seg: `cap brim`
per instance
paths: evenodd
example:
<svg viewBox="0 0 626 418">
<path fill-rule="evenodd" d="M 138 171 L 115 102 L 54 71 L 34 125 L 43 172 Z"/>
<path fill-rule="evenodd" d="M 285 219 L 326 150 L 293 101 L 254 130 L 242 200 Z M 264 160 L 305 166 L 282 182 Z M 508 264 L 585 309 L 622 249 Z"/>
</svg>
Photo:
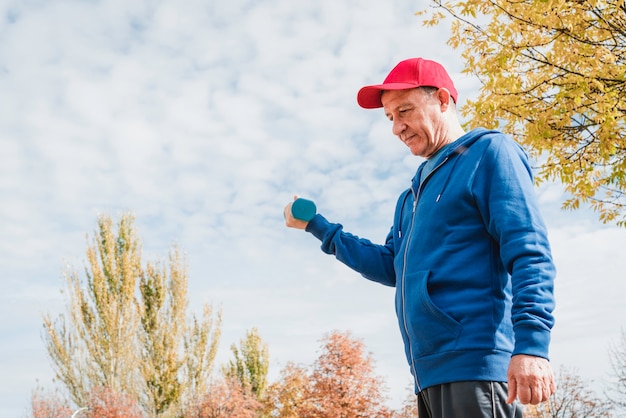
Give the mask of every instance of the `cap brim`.
<svg viewBox="0 0 626 418">
<path fill-rule="evenodd" d="M 389 90 L 405 90 L 419 87 L 418 85 L 406 83 L 388 83 L 378 85 L 366 86 L 360 89 L 357 95 L 357 102 L 362 108 L 371 109 L 383 107 L 381 100 L 382 91 Z"/>
</svg>

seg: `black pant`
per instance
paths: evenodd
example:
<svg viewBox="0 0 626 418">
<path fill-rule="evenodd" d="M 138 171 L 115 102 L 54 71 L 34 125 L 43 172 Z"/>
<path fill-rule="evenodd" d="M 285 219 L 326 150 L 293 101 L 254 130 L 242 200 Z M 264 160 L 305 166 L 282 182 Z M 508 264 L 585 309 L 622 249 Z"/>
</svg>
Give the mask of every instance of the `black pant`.
<svg viewBox="0 0 626 418">
<path fill-rule="evenodd" d="M 517 400 L 511 404 L 505 403 L 508 396 L 508 384 L 501 382 L 468 381 L 466 382 L 457 382 L 433 386 L 425 389 L 418 394 L 418 412 L 420 418 L 522 418 L 523 409 Z"/>
</svg>

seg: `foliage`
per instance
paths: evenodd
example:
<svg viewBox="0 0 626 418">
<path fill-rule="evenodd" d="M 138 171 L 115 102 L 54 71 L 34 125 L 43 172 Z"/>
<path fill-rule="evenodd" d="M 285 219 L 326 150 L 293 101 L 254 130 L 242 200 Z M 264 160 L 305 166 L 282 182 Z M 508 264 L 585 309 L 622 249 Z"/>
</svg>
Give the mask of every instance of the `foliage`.
<svg viewBox="0 0 626 418">
<path fill-rule="evenodd" d="M 364 354 L 364 344 L 360 341 L 352 338 L 350 333 L 333 332 L 324 339 L 322 352 L 314 364 L 310 373 L 304 377 L 301 369 L 291 367 L 285 375 L 296 388 L 284 387 L 278 390 L 281 408 L 278 416 L 283 417 L 296 416 L 306 418 L 327 418 L 391 417 L 392 413 L 384 404 L 385 399 L 383 395 L 384 383 L 382 379 L 374 375 L 372 354 Z"/>
<path fill-rule="evenodd" d="M 68 402 L 57 394 L 44 394 L 41 390 L 33 393 L 31 405 L 32 418 L 66 418 L 74 415 L 86 418 L 143 418 L 147 415 L 143 414 L 136 400 L 126 395 L 117 393 L 108 388 L 96 388 L 88 394 L 88 400 L 84 407 L 76 408 L 71 408 Z"/>
<path fill-rule="evenodd" d="M 263 405 L 256 398 L 254 394 L 242 386 L 236 378 L 226 377 L 222 380 L 219 380 L 209 387 L 209 389 L 201 398 L 197 405 L 185 414 L 185 418 L 257 418 L 261 413 L 263 409 Z"/>
<path fill-rule="evenodd" d="M 412 379 L 407 390 L 407 396 L 404 401 L 400 410 L 394 413 L 393 418 L 414 418 L 418 417 L 418 413 L 417 398 L 415 394 L 415 386 Z"/>
<path fill-rule="evenodd" d="M 297 365 L 290 361 L 281 371 L 279 380 L 269 386 L 266 401 L 272 417 L 279 418 L 298 418 L 301 409 L 308 409 L 308 401 L 305 391 L 310 384 L 310 378 L 306 368 Z"/>
<path fill-rule="evenodd" d="M 234 358 L 223 369 L 224 375 L 228 378 L 239 383 L 244 391 L 250 391 L 259 401 L 263 397 L 267 384 L 267 377 L 269 366 L 269 354 L 267 345 L 262 340 L 257 329 L 253 328 L 252 330 L 246 333 L 246 337 L 240 341 L 239 349 L 234 343 L 231 347 Z"/>
<path fill-rule="evenodd" d="M 240 406 L 248 402 L 256 417 L 291 418 L 324 418 L 393 417 L 392 412 L 384 406 L 385 399 L 382 394 L 384 386 L 383 380 L 373 374 L 373 361 L 371 354 L 365 355 L 363 343 L 352 338 L 349 333 L 332 332 L 323 341 L 322 353 L 311 367 L 302 367 L 289 362 L 281 372 L 279 380 L 270 385 L 265 384 L 268 362 L 267 347 L 262 342 L 257 330 L 253 328 L 240 343 L 240 348 L 232 347 L 235 360 L 230 362 L 223 369 L 228 396 L 224 396 L 214 390 L 208 396 L 203 404 L 203 411 L 214 411 L 210 415 L 201 415 L 210 417 L 233 416 L 244 413 L 233 408 L 235 403 Z M 241 399 L 233 404 L 229 403 L 231 399 Z M 250 400 L 250 395 L 254 401 L 258 401 L 256 405 Z M 266 388 L 260 392 L 257 388 Z"/>
<path fill-rule="evenodd" d="M 471 118 L 471 124 L 502 129 L 513 134 L 542 164 L 536 180 L 558 179 L 572 196 L 563 203 L 564 208 L 575 209 L 585 202 L 598 212 L 601 221 L 626 226 L 626 77 L 624 69 L 626 62 L 626 6 L 623 0 L 434 0 L 432 12 L 423 22 L 427 25 L 438 25 L 447 14 L 453 17 L 450 46 L 463 48 L 462 55 L 465 61 L 465 72 L 477 76 L 482 84 L 477 100 L 469 100 L 462 110 L 463 115 Z M 428 10 L 421 10 L 417 15 L 428 16 Z"/>
<path fill-rule="evenodd" d="M 146 416 L 142 412 L 137 400 L 127 395 L 116 393 L 108 388 L 95 388 L 90 395 L 86 412 L 81 415 L 82 417 L 93 418 L 142 418 Z"/>
<path fill-rule="evenodd" d="M 205 305 L 203 317 L 199 320 L 194 316 L 191 321 L 186 321 L 187 297 L 187 269 L 178 249 L 174 247 L 170 253 L 169 264 L 149 262 L 144 268 L 142 264 L 140 243 L 133 225 L 134 217 L 124 213 L 115 231 L 112 219 L 103 215 L 99 219 L 95 236 L 87 250 L 88 265 L 84 282 L 76 271 L 66 272 L 68 305 L 67 317 L 62 314 L 54 321 L 48 315 L 44 316 L 44 339 L 58 379 L 65 387 L 76 405 L 85 405 L 98 388 L 107 388 L 111 393 L 122 394 L 138 402 L 149 416 L 175 416 L 197 395 L 204 392 L 216 353 L 220 334 L 221 314 L 213 324 L 211 307 Z"/>
<path fill-rule="evenodd" d="M 43 390 L 39 389 L 34 391 L 31 397 L 31 414 L 32 418 L 65 418 L 71 415 L 72 411 L 69 403 L 57 394 L 46 394 Z"/>
<path fill-rule="evenodd" d="M 575 418 L 579 417 L 596 418 L 608 418 L 612 416 L 612 407 L 609 401 L 598 398 L 585 384 L 581 378 L 573 372 L 563 367 L 556 376 L 557 384 L 557 388 L 554 394 L 550 397 L 548 401 L 536 406 L 527 406 L 524 416 L 527 418 Z"/>
</svg>

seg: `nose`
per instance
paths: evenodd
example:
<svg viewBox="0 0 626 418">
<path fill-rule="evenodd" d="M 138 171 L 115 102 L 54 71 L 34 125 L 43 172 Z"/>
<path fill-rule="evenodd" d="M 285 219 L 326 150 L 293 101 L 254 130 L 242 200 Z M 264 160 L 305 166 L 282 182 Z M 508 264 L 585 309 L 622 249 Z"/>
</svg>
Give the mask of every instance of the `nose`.
<svg viewBox="0 0 626 418">
<path fill-rule="evenodd" d="M 406 124 L 396 119 L 394 119 L 392 129 L 393 134 L 397 136 L 399 136 L 403 133 L 406 128 Z"/>
</svg>

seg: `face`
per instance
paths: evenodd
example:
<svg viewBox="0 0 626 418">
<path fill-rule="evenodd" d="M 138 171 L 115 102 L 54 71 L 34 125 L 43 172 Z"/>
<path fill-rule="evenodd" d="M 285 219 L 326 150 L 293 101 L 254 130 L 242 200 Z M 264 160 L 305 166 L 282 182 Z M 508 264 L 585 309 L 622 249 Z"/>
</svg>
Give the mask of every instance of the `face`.
<svg viewBox="0 0 626 418">
<path fill-rule="evenodd" d="M 421 89 L 417 88 L 406 90 L 392 90 L 384 91 L 381 98 L 385 113 L 393 125 L 392 131 L 410 150 L 414 155 L 428 158 L 445 145 L 444 124 L 443 113 L 444 109 L 436 91 L 431 94 Z"/>
</svg>

